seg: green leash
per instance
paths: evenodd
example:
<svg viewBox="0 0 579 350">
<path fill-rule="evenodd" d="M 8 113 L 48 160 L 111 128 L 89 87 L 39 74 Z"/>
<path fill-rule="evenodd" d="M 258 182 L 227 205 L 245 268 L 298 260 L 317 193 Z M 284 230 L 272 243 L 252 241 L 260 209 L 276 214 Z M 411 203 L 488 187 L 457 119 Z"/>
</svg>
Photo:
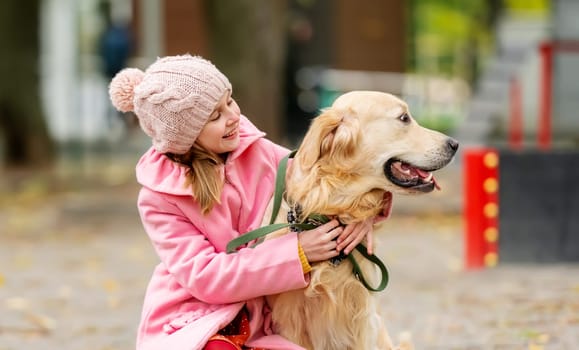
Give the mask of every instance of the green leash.
<svg viewBox="0 0 579 350">
<path fill-rule="evenodd" d="M 257 239 L 255 246 L 262 242 L 264 237 L 268 234 L 292 225 L 288 223 L 273 223 L 279 212 L 281 205 L 283 192 L 285 188 L 285 174 L 287 170 L 287 165 L 289 158 L 291 158 L 295 155 L 296 151 L 294 150 L 280 161 L 280 162 L 276 176 L 274 198 L 274 205 L 270 221 L 268 226 L 264 226 L 248 232 L 230 241 L 226 247 L 226 252 L 231 253 L 235 252 L 237 248 Z M 304 223 L 300 223 L 296 226 L 306 230 L 310 229 L 308 224 L 307 228 Z"/>
<path fill-rule="evenodd" d="M 232 253 L 236 252 L 237 248 L 255 240 L 258 240 L 252 247 L 261 243 L 266 235 L 281 229 L 292 226 L 301 230 L 307 230 L 314 229 L 317 225 L 306 222 L 290 224 L 291 223 L 274 223 L 281 207 L 282 197 L 285 187 L 285 176 L 287 169 L 287 165 L 289 158 L 293 158 L 297 151 L 294 150 L 280 161 L 276 176 L 273 209 L 269 224 L 246 233 L 232 240 L 227 244 L 226 249 L 227 253 Z M 386 266 L 377 256 L 368 254 L 367 248 L 361 243 L 356 246 L 356 250 L 365 258 L 369 260 L 379 268 L 381 272 L 381 282 L 377 287 L 373 287 L 367 282 L 359 265 L 352 254 L 348 254 L 348 258 L 353 266 L 353 273 L 362 284 L 369 290 L 375 292 L 384 290 L 388 283 L 389 275 Z M 326 223 L 330 219 L 323 215 L 314 214 L 309 217 L 317 222 Z"/>
</svg>

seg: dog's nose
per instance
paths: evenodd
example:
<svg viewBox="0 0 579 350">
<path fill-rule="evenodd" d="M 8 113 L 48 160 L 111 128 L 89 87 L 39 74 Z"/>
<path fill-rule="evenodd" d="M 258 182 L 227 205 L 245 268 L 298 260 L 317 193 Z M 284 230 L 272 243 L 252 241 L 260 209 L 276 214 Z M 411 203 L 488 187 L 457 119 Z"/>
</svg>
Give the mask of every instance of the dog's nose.
<svg viewBox="0 0 579 350">
<path fill-rule="evenodd" d="M 448 138 L 447 143 L 448 147 L 454 152 L 456 152 L 458 150 L 459 146 L 459 142 L 456 140 L 452 138 Z"/>
</svg>

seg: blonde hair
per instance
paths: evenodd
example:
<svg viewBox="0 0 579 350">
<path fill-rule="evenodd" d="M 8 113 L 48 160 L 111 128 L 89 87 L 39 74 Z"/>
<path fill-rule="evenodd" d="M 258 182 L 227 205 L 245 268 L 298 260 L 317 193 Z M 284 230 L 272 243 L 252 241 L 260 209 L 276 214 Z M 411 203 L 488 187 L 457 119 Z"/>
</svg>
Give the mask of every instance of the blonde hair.
<svg viewBox="0 0 579 350">
<path fill-rule="evenodd" d="M 225 162 L 218 154 L 206 150 L 195 143 L 186 154 L 178 154 L 166 153 L 168 158 L 186 167 L 187 169 L 187 186 L 192 186 L 192 194 L 199 204 L 204 215 L 210 212 L 214 205 L 220 203 L 220 198 L 224 183 L 221 174 L 222 166 Z"/>
</svg>

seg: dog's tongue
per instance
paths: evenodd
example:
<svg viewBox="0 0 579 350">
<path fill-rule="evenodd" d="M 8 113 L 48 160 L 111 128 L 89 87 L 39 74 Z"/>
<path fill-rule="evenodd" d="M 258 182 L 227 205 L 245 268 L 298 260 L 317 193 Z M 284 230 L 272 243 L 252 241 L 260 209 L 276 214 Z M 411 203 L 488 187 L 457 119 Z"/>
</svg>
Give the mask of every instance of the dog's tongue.
<svg viewBox="0 0 579 350">
<path fill-rule="evenodd" d="M 441 187 L 440 187 L 432 173 L 416 168 L 414 168 L 414 169 L 419 176 L 424 179 L 426 179 L 430 177 L 431 175 L 431 180 L 434 184 L 436 189 L 441 191 Z"/>
</svg>

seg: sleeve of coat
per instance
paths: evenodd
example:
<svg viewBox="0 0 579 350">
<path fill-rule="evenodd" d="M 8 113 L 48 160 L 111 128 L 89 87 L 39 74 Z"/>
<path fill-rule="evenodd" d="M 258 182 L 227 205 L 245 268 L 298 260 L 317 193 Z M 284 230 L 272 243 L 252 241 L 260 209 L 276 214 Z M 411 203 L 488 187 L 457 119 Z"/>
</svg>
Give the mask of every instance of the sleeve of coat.
<svg viewBox="0 0 579 350">
<path fill-rule="evenodd" d="M 143 188 L 139 196 L 139 210 L 144 227 L 151 240 L 155 250 L 171 275 L 197 299 L 214 304 L 238 302 L 265 295 L 269 295 L 305 287 L 307 284 L 298 255 L 297 233 L 291 233 L 266 241 L 254 248 L 244 248 L 235 253 L 217 252 L 214 247 L 205 237 L 180 211 L 175 205 L 166 200 L 162 194 Z"/>
</svg>

